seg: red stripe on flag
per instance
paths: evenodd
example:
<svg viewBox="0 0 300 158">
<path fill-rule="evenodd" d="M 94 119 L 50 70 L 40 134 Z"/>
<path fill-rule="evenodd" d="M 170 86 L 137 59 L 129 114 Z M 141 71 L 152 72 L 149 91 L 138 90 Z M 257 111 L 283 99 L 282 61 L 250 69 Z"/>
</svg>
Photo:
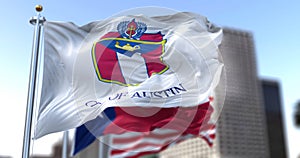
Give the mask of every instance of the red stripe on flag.
<svg viewBox="0 0 300 158">
<path fill-rule="evenodd" d="M 150 151 L 137 153 L 137 155 L 129 156 L 125 158 L 138 158 L 142 156 L 153 154 L 159 153 L 160 152 L 166 149 L 168 146 L 163 146 L 160 150 L 156 151 Z"/>
<path fill-rule="evenodd" d="M 121 149 L 115 149 L 111 151 L 111 155 L 120 154 L 128 152 L 134 152 L 134 151 L 139 149 L 140 148 L 148 147 L 159 148 L 163 146 L 165 146 L 169 144 L 170 144 L 169 140 L 168 142 L 162 144 L 148 143 L 142 143 L 132 146 L 132 147 L 120 150 Z"/>
<path fill-rule="evenodd" d="M 174 133 L 160 134 L 152 133 L 148 135 L 143 135 L 127 138 L 129 137 L 119 138 L 114 138 L 113 140 L 113 144 L 126 144 L 128 143 L 133 142 L 144 139 L 145 137 L 149 139 L 162 139 L 172 137 L 180 136 L 180 133 Z"/>
<path fill-rule="evenodd" d="M 185 134 L 189 134 L 198 135 L 201 127 L 204 122 L 209 119 L 213 109 L 209 107 L 209 102 L 193 107 L 168 108 L 157 108 L 155 107 L 151 108 L 131 107 L 121 108 L 115 107 L 116 115 L 116 119 L 105 129 L 104 134 L 120 134 L 131 131 L 138 132 L 148 132 L 158 128 L 168 129 L 172 129 L 176 130 Z M 130 114 L 138 114 L 145 113 L 145 109 L 157 111 L 156 113 L 150 116 L 146 117 L 141 117 Z M 130 113 L 127 112 L 130 111 Z"/>
</svg>

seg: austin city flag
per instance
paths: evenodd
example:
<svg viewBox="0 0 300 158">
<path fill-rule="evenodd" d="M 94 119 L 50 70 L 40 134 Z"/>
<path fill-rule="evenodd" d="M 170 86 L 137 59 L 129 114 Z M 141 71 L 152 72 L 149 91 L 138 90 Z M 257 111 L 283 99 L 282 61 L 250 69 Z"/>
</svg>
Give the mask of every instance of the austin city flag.
<svg viewBox="0 0 300 158">
<path fill-rule="evenodd" d="M 222 36 L 222 29 L 213 26 L 204 16 L 191 13 L 178 13 L 171 15 L 149 17 L 141 15 L 137 16 L 133 15 L 115 17 L 100 21 L 96 21 L 80 27 L 70 22 L 58 22 L 46 21 L 44 25 L 44 50 L 43 77 L 38 117 L 34 137 L 38 138 L 50 133 L 66 130 L 77 127 L 97 117 L 104 117 L 102 112 L 108 107 L 141 107 L 145 108 L 152 107 L 165 108 L 198 106 L 208 102 L 209 97 L 219 81 L 223 66 L 220 57 L 218 46 L 221 42 Z M 125 112 L 138 116 L 150 115 L 152 113 L 137 113 L 129 110 Z"/>
</svg>

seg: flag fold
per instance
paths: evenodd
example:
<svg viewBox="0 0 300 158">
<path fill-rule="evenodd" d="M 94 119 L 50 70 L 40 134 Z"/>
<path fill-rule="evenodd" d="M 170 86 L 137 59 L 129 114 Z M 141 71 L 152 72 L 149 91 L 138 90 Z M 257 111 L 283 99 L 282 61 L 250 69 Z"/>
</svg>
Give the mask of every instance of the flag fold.
<svg viewBox="0 0 300 158">
<path fill-rule="evenodd" d="M 137 16 L 132 15 L 116 17 L 94 22 L 80 27 L 68 22 L 58 22 L 46 21 L 44 25 L 44 49 L 43 80 L 37 121 L 34 138 L 39 138 L 47 134 L 66 130 L 77 127 L 87 122 L 99 118 L 105 125 L 105 119 L 111 120 L 112 115 L 119 116 L 112 119 L 115 124 L 110 124 L 102 131 L 105 133 L 122 133 L 128 130 L 144 132 L 165 126 L 169 128 L 189 133 L 198 133 L 198 122 L 191 122 L 196 127 L 183 129 L 180 125 L 185 117 L 198 119 L 202 115 L 201 108 L 207 108 L 208 98 L 218 83 L 223 66 L 220 56 L 218 47 L 222 38 L 222 30 L 213 26 L 205 17 L 191 13 L 177 13 L 172 15 L 149 17 L 141 15 Z M 142 120 L 146 123 L 138 128 L 132 126 Z M 174 119 L 172 124 L 168 124 L 169 120 L 161 117 Z M 127 119 L 126 124 L 122 124 L 123 116 Z M 106 111 L 111 110 L 111 115 L 105 115 Z M 188 116 L 194 113 L 193 117 Z M 152 119 L 143 119 L 148 117 Z"/>
<path fill-rule="evenodd" d="M 215 126 L 211 124 L 210 119 L 213 109 L 208 102 L 201 105 L 190 107 L 164 108 L 152 107 L 154 108 L 134 107 L 125 107 L 121 108 L 115 107 L 107 108 L 104 112 L 104 116 L 102 118 L 98 117 L 95 119 L 87 122 L 76 129 L 75 135 L 73 155 L 75 155 L 82 150 L 87 147 L 98 138 L 102 136 L 111 135 L 112 142 L 103 142 L 111 148 L 110 155 L 113 156 L 119 155 L 119 157 L 123 157 L 131 155 L 141 155 L 141 153 L 153 153 L 161 151 L 168 147 L 170 145 L 192 137 L 201 137 L 211 146 L 213 142 Z M 137 113 L 141 116 L 132 115 Z"/>
</svg>

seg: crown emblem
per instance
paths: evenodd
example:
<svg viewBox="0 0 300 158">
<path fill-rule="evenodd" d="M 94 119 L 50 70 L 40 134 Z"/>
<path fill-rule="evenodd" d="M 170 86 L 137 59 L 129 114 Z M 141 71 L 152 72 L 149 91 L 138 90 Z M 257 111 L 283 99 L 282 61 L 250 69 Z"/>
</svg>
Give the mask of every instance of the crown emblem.
<svg viewBox="0 0 300 158">
<path fill-rule="evenodd" d="M 127 29 L 127 31 L 125 33 L 130 37 L 128 38 L 132 38 L 132 36 L 136 34 L 137 24 L 134 19 L 128 24 Z"/>
<path fill-rule="evenodd" d="M 132 21 L 124 21 L 118 24 L 117 28 L 119 33 L 123 38 L 132 39 L 138 40 L 143 34 L 147 29 L 147 25 L 144 23 L 140 22 L 136 22 L 135 19 L 130 20 Z"/>
</svg>

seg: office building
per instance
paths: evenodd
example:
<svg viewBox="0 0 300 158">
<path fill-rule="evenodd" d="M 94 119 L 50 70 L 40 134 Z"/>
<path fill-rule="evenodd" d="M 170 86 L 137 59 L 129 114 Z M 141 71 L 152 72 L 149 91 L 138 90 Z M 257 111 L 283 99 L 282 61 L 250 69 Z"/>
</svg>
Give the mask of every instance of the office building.
<svg viewBox="0 0 300 158">
<path fill-rule="evenodd" d="M 265 108 L 267 121 L 268 136 L 270 153 L 270 157 L 273 158 L 287 158 L 286 154 L 284 134 L 284 128 L 281 103 L 281 98 L 279 84 L 275 81 L 266 80 L 262 80 L 261 82 L 263 94 Z"/>
</svg>

